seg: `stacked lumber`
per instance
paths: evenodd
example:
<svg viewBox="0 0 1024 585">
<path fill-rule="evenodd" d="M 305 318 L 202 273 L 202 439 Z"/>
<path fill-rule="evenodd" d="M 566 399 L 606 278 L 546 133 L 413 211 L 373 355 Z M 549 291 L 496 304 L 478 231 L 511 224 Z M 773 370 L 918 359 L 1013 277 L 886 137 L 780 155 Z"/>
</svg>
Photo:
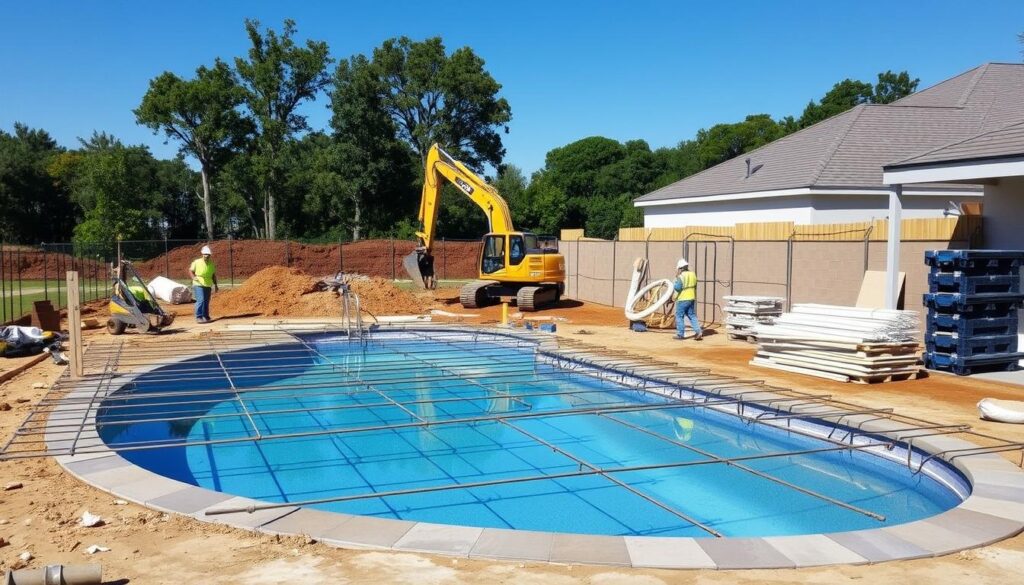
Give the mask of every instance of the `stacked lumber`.
<svg viewBox="0 0 1024 585">
<path fill-rule="evenodd" d="M 723 298 L 728 302 L 725 308 L 726 318 L 726 330 L 730 338 L 749 341 L 757 341 L 753 329 L 758 324 L 769 325 L 773 324 L 776 318 L 782 314 L 782 306 L 784 299 L 779 297 L 730 295 Z"/>
<path fill-rule="evenodd" d="M 871 383 L 903 380 L 917 377 L 920 372 L 920 345 L 917 340 L 920 330 L 919 316 L 913 311 L 885 310 L 811 304 L 796 304 L 791 311 L 776 318 L 774 324 L 756 325 L 753 331 L 758 340 L 758 352 L 750 364 L 844 382 Z"/>
</svg>

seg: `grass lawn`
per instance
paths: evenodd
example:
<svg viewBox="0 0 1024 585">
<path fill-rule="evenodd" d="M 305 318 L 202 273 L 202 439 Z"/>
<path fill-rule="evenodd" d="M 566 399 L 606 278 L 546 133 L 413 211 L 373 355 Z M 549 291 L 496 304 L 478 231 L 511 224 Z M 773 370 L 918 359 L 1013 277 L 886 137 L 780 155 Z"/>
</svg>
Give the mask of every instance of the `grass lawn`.
<svg viewBox="0 0 1024 585">
<path fill-rule="evenodd" d="M 67 302 L 67 294 L 66 281 L 54 279 L 39 280 L 23 280 L 19 283 L 6 281 L 0 287 L 0 322 L 5 322 L 31 312 L 33 302 L 46 299 L 51 300 L 55 308 L 63 308 Z M 109 293 L 107 281 L 102 279 L 88 279 L 81 282 L 81 298 L 83 302 L 106 297 Z"/>
</svg>

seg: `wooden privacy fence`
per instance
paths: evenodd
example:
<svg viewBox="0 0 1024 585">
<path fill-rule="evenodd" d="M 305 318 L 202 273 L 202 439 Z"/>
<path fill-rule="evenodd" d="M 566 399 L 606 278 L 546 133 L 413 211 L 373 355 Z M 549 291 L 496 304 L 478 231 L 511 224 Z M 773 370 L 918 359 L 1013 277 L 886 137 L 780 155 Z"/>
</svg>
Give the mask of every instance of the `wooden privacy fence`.
<svg viewBox="0 0 1024 585">
<path fill-rule="evenodd" d="M 782 241 L 790 239 L 824 241 L 887 241 L 888 219 L 870 221 L 845 223 L 798 225 L 791 222 L 739 223 L 732 226 L 691 226 L 676 228 L 619 228 L 618 241 L 674 241 L 731 238 L 738 241 Z M 901 221 L 901 240 L 906 241 L 932 241 L 947 240 L 974 241 L 978 239 L 982 225 L 982 215 L 937 218 L 905 219 Z M 584 237 L 583 230 L 562 230 L 562 240 L 575 240 Z"/>
</svg>

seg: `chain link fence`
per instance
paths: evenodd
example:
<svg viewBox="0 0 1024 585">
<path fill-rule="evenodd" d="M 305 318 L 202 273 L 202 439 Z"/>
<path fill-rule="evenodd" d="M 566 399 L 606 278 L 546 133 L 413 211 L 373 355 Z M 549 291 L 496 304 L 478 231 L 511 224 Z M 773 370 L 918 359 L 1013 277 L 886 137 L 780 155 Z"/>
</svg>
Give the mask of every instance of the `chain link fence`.
<svg viewBox="0 0 1024 585">
<path fill-rule="evenodd" d="M 315 276 L 333 275 L 339 271 L 395 280 L 408 279 L 401 260 L 415 249 L 415 243 L 407 240 L 381 239 L 331 243 L 307 243 L 285 240 L 155 240 L 123 241 L 118 244 L 52 243 L 30 246 L 0 244 L 0 323 L 26 323 L 36 301 L 49 300 L 58 311 L 67 305 L 66 271 L 79 271 L 79 294 L 84 303 L 109 296 L 111 268 L 119 256 L 131 261 L 147 281 L 159 275 L 189 285 L 189 267 L 205 244 L 211 247 L 220 285 L 229 288 L 239 285 L 256 272 L 274 266 L 293 268 Z M 477 240 L 440 239 L 434 245 L 435 271 L 440 280 L 464 280 L 476 278 L 481 242 Z"/>
</svg>

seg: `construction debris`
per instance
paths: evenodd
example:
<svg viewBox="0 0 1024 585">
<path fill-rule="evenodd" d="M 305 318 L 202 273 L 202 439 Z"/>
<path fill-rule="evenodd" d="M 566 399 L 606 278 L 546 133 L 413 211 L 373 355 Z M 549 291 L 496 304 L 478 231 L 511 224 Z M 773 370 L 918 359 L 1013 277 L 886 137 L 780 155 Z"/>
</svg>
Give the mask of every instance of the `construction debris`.
<svg viewBox="0 0 1024 585">
<path fill-rule="evenodd" d="M 83 527 L 94 527 L 102 525 L 103 521 L 101 517 L 92 513 L 85 511 L 82 516 L 80 520 L 80 525 Z"/>
<path fill-rule="evenodd" d="M 726 330 L 731 339 L 745 340 L 752 342 L 756 341 L 756 337 L 753 331 L 755 325 L 771 325 L 782 313 L 782 307 L 785 299 L 780 297 L 731 295 L 723 298 L 728 302 L 725 308 L 726 318 Z"/>
<path fill-rule="evenodd" d="M 101 552 L 109 552 L 111 549 L 108 547 L 103 546 L 94 544 L 86 548 L 85 552 L 90 555 L 92 555 Z"/>
<path fill-rule="evenodd" d="M 5 485 L 3 489 L 6 491 L 11 491 L 17 489 L 21 489 L 23 486 L 22 482 L 13 482 Z"/>
<path fill-rule="evenodd" d="M 754 325 L 753 331 L 758 340 L 758 352 L 750 364 L 846 382 L 871 383 L 903 380 L 918 377 L 920 369 L 919 318 L 913 311 L 879 310 L 812 304 L 794 305 L 793 310 L 776 318 L 773 325 Z"/>
</svg>

